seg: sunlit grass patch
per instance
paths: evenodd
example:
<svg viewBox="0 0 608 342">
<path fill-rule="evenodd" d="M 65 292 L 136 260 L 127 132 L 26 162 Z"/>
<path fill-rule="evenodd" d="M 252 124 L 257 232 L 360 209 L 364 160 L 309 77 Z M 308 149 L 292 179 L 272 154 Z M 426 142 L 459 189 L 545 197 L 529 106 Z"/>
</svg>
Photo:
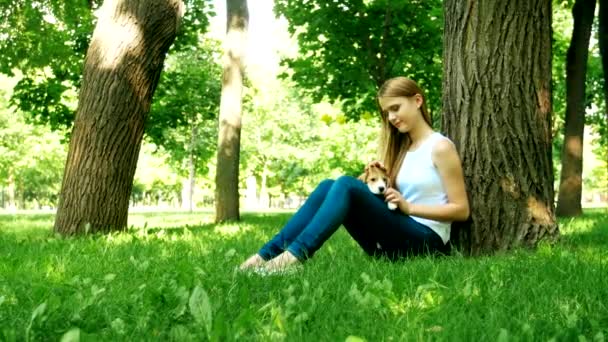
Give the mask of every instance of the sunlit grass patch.
<svg viewBox="0 0 608 342">
<path fill-rule="evenodd" d="M 191 213 L 186 211 L 168 212 L 133 212 L 129 214 L 128 225 L 134 229 L 138 229 L 146 227 L 163 228 L 180 228 L 186 226 L 199 226 L 213 223 L 214 213 L 208 210 L 204 210 L 200 211 L 195 211 Z"/>
<path fill-rule="evenodd" d="M 357 337 L 367 340 L 572 340 L 601 340 L 608 336 L 607 280 L 606 216 L 592 212 L 579 219 L 562 222 L 562 239 L 556 244 L 542 244 L 536 251 L 518 250 L 502 255 L 471 258 L 459 256 L 414 258 L 396 262 L 367 257 L 343 229 L 339 230 L 301 271 L 291 276 L 264 277 L 234 272 L 234 268 L 272 236 L 291 216 L 287 213 L 244 214 L 242 222 L 214 225 L 211 213 L 139 213 L 139 224 L 124 232 L 75 238 L 61 238 L 49 234 L 44 222 L 53 222 L 48 216 L 23 217 L 10 218 L 27 229 L 23 236 L 14 225 L 9 233 L 0 233 L 0 340 L 59 340 L 66 334 L 79 334 L 81 339 L 110 341 L 159 340 L 199 341 L 204 340 L 344 340 Z M 36 229 L 46 232 L 37 236 Z"/>
</svg>

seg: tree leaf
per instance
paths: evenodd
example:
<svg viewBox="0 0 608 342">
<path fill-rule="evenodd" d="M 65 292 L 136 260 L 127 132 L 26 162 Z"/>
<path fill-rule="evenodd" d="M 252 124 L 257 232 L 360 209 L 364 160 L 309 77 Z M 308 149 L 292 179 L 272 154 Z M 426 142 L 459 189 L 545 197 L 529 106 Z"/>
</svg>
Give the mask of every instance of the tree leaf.
<svg viewBox="0 0 608 342">
<path fill-rule="evenodd" d="M 204 289 L 199 286 L 196 286 L 193 291 L 190 297 L 189 303 L 189 307 L 191 312 L 195 319 L 199 324 L 203 324 L 208 334 L 210 334 L 211 330 L 212 322 L 212 310 L 210 301 L 208 295 Z"/>
</svg>

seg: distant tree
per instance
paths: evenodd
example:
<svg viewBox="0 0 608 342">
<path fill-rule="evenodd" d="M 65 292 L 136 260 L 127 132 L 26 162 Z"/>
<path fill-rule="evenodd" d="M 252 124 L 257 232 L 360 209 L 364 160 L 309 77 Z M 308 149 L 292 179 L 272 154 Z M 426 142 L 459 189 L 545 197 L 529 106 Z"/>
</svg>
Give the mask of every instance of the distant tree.
<svg viewBox="0 0 608 342">
<path fill-rule="evenodd" d="M 562 147 L 562 161 L 561 175 L 556 212 L 557 216 L 576 216 L 582 214 L 581 200 L 582 194 L 583 148 L 583 137 L 585 122 L 586 92 L 586 80 L 589 43 L 596 4 L 596 0 L 576 0 L 573 7 L 572 14 L 574 21 L 572 37 L 566 60 L 566 82 L 567 104 L 565 120 L 565 126 L 564 143 Z"/>
<path fill-rule="evenodd" d="M 8 99 L 12 90 L 11 84 L 4 77 L 0 77 L 0 196 L 1 200 L 0 207 L 20 208 L 33 207 L 44 205 L 51 206 L 55 205 L 59 188 L 61 184 L 61 176 L 66 154 L 65 146 L 61 142 L 62 134 L 55 132 L 50 132 L 48 127 L 30 124 L 25 122 L 23 113 L 8 105 Z"/>
<path fill-rule="evenodd" d="M 232 220 L 239 220 L 239 171 L 242 103 L 245 39 L 249 18 L 247 0 L 227 0 L 227 30 L 225 46 L 219 121 L 215 200 L 215 221 L 220 222 Z"/>
<path fill-rule="evenodd" d="M 470 197 L 472 212 L 470 221 L 463 224 L 453 224 L 455 241 L 460 243 L 466 254 L 479 254 L 508 249 L 519 245 L 534 246 L 543 238 L 554 239 L 559 233 L 555 218 L 551 148 L 551 0 L 529 1 L 516 1 L 506 6 L 501 2 L 446 0 L 444 4 L 445 24 L 444 32 L 443 125 L 445 132 L 455 143 L 462 159 L 467 189 Z"/>
<path fill-rule="evenodd" d="M 152 142 L 170 155 L 169 161 L 174 169 L 182 176 L 186 176 L 189 180 L 184 183 L 184 199 L 183 206 L 193 210 L 193 197 L 196 175 L 207 173 L 207 161 L 216 154 L 217 142 L 217 121 L 221 86 L 218 82 L 221 77 L 221 66 L 217 61 L 220 47 L 213 41 L 206 39 L 188 50 L 177 52 L 167 58 L 167 66 L 164 71 L 156 93 L 149 119 L 146 125 L 146 132 L 147 140 Z"/>
<path fill-rule="evenodd" d="M 175 39 L 183 10 L 183 3 L 178 0 L 107 0 L 104 4 L 85 59 L 84 72 L 74 127 L 72 133 L 54 229 L 61 234 L 82 234 L 88 229 L 93 232 L 119 230 L 126 228 L 129 200 L 139 151 L 146 119 L 167 51 Z"/>
</svg>

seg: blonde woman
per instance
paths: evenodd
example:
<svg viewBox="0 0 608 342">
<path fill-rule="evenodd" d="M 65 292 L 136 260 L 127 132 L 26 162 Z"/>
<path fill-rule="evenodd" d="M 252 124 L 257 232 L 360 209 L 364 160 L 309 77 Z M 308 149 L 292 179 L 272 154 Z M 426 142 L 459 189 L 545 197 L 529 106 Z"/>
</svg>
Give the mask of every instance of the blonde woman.
<svg viewBox="0 0 608 342">
<path fill-rule="evenodd" d="M 449 240 L 451 222 L 467 220 L 469 213 L 469 205 L 466 193 L 461 162 L 454 145 L 448 138 L 433 130 L 423 91 L 413 80 L 402 77 L 387 80 L 377 93 L 383 126 L 382 147 L 384 151 L 383 160 L 371 163 L 388 169 L 390 186 L 383 197 L 372 194 L 361 180 L 348 176 L 322 181 L 310 195 L 305 203 L 279 232 L 255 254 L 240 265 L 241 270 L 253 269 L 264 272 L 284 271 L 311 258 L 329 237 L 342 225 L 368 255 L 386 256 L 392 259 L 403 256 L 442 251 Z M 385 202 L 396 203 L 398 210 L 389 210 Z"/>
</svg>

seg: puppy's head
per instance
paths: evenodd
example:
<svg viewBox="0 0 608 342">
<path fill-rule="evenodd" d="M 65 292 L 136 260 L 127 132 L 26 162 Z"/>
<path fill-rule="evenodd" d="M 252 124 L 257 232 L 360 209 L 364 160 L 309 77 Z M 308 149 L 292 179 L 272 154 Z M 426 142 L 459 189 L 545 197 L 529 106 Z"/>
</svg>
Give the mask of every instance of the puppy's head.
<svg viewBox="0 0 608 342">
<path fill-rule="evenodd" d="M 388 180 L 388 176 L 386 170 L 375 165 L 371 165 L 365 169 L 365 172 L 358 178 L 366 183 L 371 192 L 375 194 L 383 194 L 388 187 L 389 183 Z"/>
</svg>

